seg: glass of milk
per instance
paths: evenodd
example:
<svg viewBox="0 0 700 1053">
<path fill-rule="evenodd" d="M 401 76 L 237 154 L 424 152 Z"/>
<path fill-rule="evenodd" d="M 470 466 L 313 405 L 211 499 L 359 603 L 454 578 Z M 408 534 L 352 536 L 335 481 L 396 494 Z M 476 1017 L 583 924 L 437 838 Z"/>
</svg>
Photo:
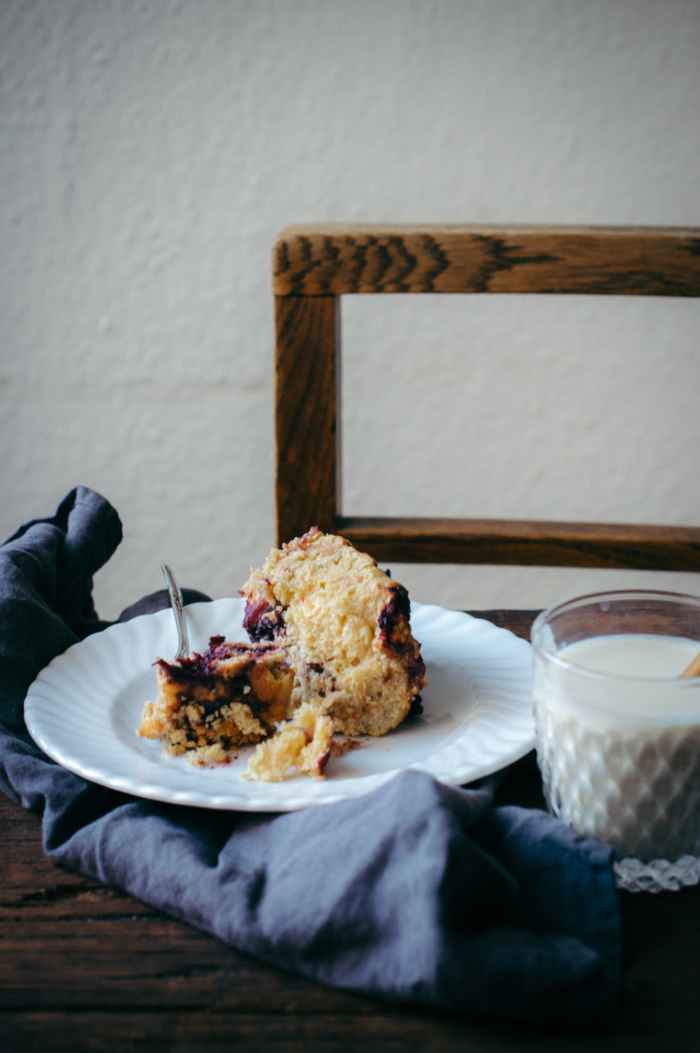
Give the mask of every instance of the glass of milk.
<svg viewBox="0 0 700 1053">
<path fill-rule="evenodd" d="M 535 716 L 538 760 L 549 810 L 582 834 L 613 845 L 618 859 L 631 856 L 645 864 L 652 860 L 675 861 L 700 855 L 700 677 L 679 678 L 700 650 L 700 598 L 661 591 L 641 590 L 599 593 L 574 599 L 543 612 L 533 624 Z"/>
</svg>

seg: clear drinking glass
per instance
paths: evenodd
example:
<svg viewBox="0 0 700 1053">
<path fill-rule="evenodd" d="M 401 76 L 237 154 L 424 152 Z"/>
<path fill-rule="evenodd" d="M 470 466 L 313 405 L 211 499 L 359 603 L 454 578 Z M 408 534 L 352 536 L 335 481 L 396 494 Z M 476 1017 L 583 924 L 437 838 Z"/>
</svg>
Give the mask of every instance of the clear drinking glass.
<svg viewBox="0 0 700 1053">
<path fill-rule="evenodd" d="M 555 606 L 539 615 L 533 626 L 535 718 L 538 760 L 549 810 L 582 834 L 606 842 L 615 848 L 618 885 L 635 890 L 673 888 L 700 881 L 700 677 L 681 679 L 680 674 L 700 650 L 700 597 L 639 589 L 592 594 Z"/>
</svg>

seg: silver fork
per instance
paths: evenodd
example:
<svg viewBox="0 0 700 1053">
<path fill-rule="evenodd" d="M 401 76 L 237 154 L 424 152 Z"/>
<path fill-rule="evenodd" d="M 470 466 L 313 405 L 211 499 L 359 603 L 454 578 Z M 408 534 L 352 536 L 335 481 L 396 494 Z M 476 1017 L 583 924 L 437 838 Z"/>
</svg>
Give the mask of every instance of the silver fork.
<svg viewBox="0 0 700 1053">
<path fill-rule="evenodd" d="M 181 660 L 188 656 L 190 652 L 187 629 L 184 615 L 182 595 L 172 569 L 166 564 L 162 564 L 161 569 L 167 585 L 178 634 L 178 649 L 174 660 Z"/>
</svg>

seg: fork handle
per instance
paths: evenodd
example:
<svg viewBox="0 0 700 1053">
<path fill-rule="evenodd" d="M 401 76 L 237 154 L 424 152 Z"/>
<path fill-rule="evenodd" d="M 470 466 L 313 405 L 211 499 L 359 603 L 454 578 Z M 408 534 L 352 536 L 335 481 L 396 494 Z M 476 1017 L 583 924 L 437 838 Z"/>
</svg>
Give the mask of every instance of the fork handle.
<svg viewBox="0 0 700 1053">
<path fill-rule="evenodd" d="M 190 651 L 186 624 L 184 615 L 182 595 L 172 569 L 166 564 L 162 564 L 161 567 L 168 589 L 178 634 L 178 649 L 174 660 L 181 660 L 188 656 Z"/>
</svg>

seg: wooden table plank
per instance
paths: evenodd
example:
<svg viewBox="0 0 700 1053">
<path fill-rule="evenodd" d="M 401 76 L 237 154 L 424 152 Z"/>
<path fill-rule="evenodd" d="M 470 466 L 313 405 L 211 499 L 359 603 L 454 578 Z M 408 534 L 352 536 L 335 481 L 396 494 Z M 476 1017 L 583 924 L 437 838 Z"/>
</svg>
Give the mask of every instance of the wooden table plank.
<svg viewBox="0 0 700 1053">
<path fill-rule="evenodd" d="M 687 1053 L 697 1047 L 697 1010 L 677 1007 L 661 1022 L 645 1005 L 638 1008 L 613 1030 L 559 1029 L 520 1025 L 509 1025 L 417 1011 L 381 1010 L 374 1015 L 351 1018 L 342 1014 L 294 1015 L 277 1011 L 273 1005 L 267 1014 L 242 1014 L 157 1012 L 19 1013 L 2 1015 L 4 1050 L 26 1053 L 63 1053 L 111 1053 L 137 1049 L 155 1053 L 192 1053 L 200 1050 L 245 1053 L 306 1053 L 317 1050 L 327 1053 L 512 1053 Z"/>
</svg>

